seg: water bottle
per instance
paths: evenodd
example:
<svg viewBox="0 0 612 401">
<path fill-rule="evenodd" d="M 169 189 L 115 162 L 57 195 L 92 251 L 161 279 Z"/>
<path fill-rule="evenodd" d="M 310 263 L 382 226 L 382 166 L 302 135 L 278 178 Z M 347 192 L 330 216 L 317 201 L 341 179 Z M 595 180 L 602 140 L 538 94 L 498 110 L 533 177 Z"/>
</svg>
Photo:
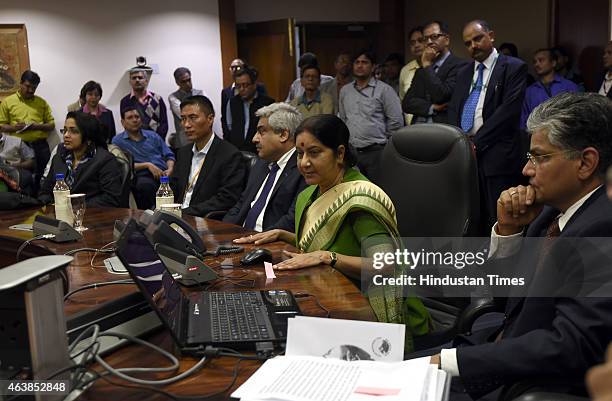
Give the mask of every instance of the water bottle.
<svg viewBox="0 0 612 401">
<path fill-rule="evenodd" d="M 169 177 L 163 175 L 160 179 L 160 185 L 158 190 L 156 194 L 156 210 L 160 210 L 162 204 L 170 204 L 174 203 L 174 196 L 173 192 L 170 187 L 169 182 Z"/>
<path fill-rule="evenodd" d="M 55 215 L 57 220 L 61 220 L 66 222 L 71 225 L 73 225 L 73 215 L 69 197 L 70 193 L 70 190 L 64 179 L 65 178 L 64 174 L 58 173 L 60 174 L 56 174 L 56 183 L 53 189 L 54 200 L 55 206 Z"/>
</svg>

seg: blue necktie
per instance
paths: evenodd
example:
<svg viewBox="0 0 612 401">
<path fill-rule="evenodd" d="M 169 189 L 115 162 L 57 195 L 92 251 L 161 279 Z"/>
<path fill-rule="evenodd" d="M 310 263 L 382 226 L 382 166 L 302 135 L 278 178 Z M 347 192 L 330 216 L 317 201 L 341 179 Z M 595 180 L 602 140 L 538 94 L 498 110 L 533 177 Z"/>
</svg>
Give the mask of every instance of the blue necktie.
<svg viewBox="0 0 612 401">
<path fill-rule="evenodd" d="M 480 95 L 482 90 L 483 82 L 483 71 L 485 67 L 482 63 L 477 66 L 478 74 L 476 82 L 469 96 L 464 105 L 462 114 L 461 119 L 461 127 L 465 133 L 470 131 L 473 127 L 476 109 Z"/>
<path fill-rule="evenodd" d="M 269 173 L 267 179 L 259 196 L 248 213 L 244 223 L 244 227 L 248 229 L 254 229 L 255 227 L 258 216 L 259 216 L 264 208 L 267 198 L 271 191 L 277 174 L 279 170 L 279 167 L 277 163 L 273 163 Z"/>
</svg>

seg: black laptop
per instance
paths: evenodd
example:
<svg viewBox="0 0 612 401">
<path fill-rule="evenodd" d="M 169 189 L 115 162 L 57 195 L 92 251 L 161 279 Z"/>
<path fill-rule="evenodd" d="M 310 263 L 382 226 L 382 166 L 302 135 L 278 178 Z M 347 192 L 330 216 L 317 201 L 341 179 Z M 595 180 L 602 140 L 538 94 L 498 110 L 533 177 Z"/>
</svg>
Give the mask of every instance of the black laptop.
<svg viewBox="0 0 612 401">
<path fill-rule="evenodd" d="M 272 345 L 276 347 L 285 343 L 287 331 L 287 318 L 301 314 L 293 295 L 285 290 L 241 291 L 193 291 L 187 292 L 176 282 L 155 251 L 154 246 L 147 238 L 142 227 L 135 220 L 130 220 L 117 242 L 117 255 L 145 297 L 159 316 L 162 322 L 170 331 L 174 339 L 184 353 L 197 352 L 203 346 L 210 345 L 218 347 L 257 350 Z"/>
</svg>

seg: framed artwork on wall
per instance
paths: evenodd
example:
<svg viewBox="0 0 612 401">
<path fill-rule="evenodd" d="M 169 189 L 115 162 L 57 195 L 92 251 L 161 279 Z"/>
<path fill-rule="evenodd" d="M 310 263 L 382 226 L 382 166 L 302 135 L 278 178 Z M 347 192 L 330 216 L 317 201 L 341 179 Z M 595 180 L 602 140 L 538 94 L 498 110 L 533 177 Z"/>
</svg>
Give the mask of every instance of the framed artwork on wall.
<svg viewBox="0 0 612 401">
<path fill-rule="evenodd" d="M 19 89 L 20 77 L 22 72 L 30 68 L 27 35 L 25 24 L 0 24 L 0 101 L 5 97 L 13 93 Z"/>
</svg>

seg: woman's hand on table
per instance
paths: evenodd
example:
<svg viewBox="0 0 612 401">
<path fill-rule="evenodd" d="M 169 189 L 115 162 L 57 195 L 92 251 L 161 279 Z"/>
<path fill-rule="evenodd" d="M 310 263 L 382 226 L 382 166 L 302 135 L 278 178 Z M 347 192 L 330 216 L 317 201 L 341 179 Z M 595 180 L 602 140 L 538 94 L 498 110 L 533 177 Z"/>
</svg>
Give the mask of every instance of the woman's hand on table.
<svg viewBox="0 0 612 401">
<path fill-rule="evenodd" d="M 239 244 L 249 244 L 260 245 L 277 241 L 281 241 L 290 242 L 290 238 L 292 234 L 284 230 L 278 229 L 271 230 L 255 234 L 243 237 L 233 240 L 234 243 Z"/>
<path fill-rule="evenodd" d="M 293 270 L 328 264 L 331 259 L 328 251 L 318 251 L 307 253 L 296 253 L 283 250 L 283 254 L 290 258 L 273 266 L 274 269 L 281 270 Z"/>
</svg>

